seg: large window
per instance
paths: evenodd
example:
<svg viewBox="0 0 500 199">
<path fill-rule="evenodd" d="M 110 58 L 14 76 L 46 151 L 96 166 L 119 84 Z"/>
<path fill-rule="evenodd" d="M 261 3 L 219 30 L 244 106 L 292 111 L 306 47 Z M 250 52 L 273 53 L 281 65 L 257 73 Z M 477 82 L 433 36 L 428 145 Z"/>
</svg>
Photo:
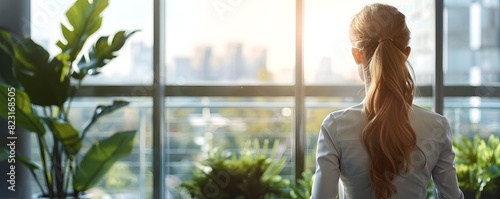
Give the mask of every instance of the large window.
<svg viewBox="0 0 500 199">
<path fill-rule="evenodd" d="M 209 1 L 187 0 L 166 1 L 166 81 L 168 85 L 219 85 L 294 84 L 295 50 L 295 2 L 287 0 L 280 0 L 268 1 L 264 0 L 242 1 Z"/>
<path fill-rule="evenodd" d="M 114 133 L 120 131 L 133 129 L 137 130 L 134 147 L 131 155 L 127 158 L 116 163 L 99 185 L 91 191 L 99 198 L 152 198 L 153 186 L 152 147 L 152 98 L 146 94 L 153 81 L 153 47 L 153 1 L 117 0 L 110 0 L 109 5 L 103 13 L 103 19 L 101 29 L 92 36 L 88 41 L 96 41 L 97 37 L 111 35 L 120 30 L 132 31 L 139 30 L 128 41 L 119 53 L 117 58 L 113 60 L 96 76 L 87 76 L 81 84 L 85 86 L 75 94 L 81 98 L 76 98 L 72 103 L 72 108 L 69 117 L 72 124 L 80 130 L 91 117 L 97 105 L 110 105 L 115 98 L 131 102 L 127 107 L 101 119 L 98 124 L 89 130 L 83 145 L 85 150 L 98 139 L 108 137 Z M 55 43 L 62 38 L 60 23 L 68 23 L 64 17 L 66 10 L 76 1 L 46 0 L 31 0 L 31 38 L 50 51 L 50 55 L 57 55 L 59 49 Z M 101 96 L 108 91 L 93 91 L 94 88 L 101 88 L 107 86 L 125 86 L 131 86 L 118 92 L 113 88 L 114 93 L 108 96 Z M 32 185 L 34 194 L 39 192 L 38 187 L 33 180 Z M 32 149 L 32 157 L 39 157 L 38 150 Z M 32 141 L 33 147 L 38 147 L 36 142 Z"/>
<path fill-rule="evenodd" d="M 321 122 L 328 113 L 360 103 L 363 95 L 363 87 L 351 55 L 348 30 L 351 17 L 365 5 L 376 1 L 362 0 L 344 1 L 318 0 L 250 0 L 167 0 L 110 0 L 110 5 L 104 12 L 103 28 L 95 35 L 106 35 L 121 30 L 139 30 L 119 53 L 119 58 L 108 64 L 99 76 L 86 78 L 74 104 L 78 107 L 72 113 L 72 122 L 80 124 L 90 117 L 89 111 L 98 104 L 108 103 L 117 97 L 133 102 L 126 109 L 110 117 L 95 129 L 89 139 L 96 139 L 103 134 L 128 127 L 139 128 L 139 138 L 131 156 L 117 165 L 116 173 L 110 173 L 98 188 L 104 193 L 125 198 L 152 198 L 152 193 L 180 199 L 181 194 L 175 187 L 190 177 L 196 162 L 203 160 L 208 150 L 215 147 L 235 150 L 249 139 L 280 140 L 280 148 L 287 159 L 287 165 L 281 175 L 292 180 L 300 176 L 300 172 L 314 169 L 314 159 L 317 137 Z M 450 120 L 455 133 L 469 135 L 478 134 L 484 137 L 499 131 L 500 109 L 500 35 L 500 2 L 492 0 L 410 0 L 383 0 L 379 2 L 395 5 L 406 15 L 411 34 L 410 44 L 412 49 L 409 61 L 414 69 L 418 91 L 415 104 L 442 113 Z M 55 43 L 61 38 L 60 23 L 66 10 L 74 1 L 48 0 L 31 0 L 31 27 L 34 40 L 56 53 Z M 154 151 L 160 149 L 165 150 L 160 168 L 155 167 Z M 165 188 L 152 177 L 162 168 Z M 156 146 L 154 141 L 155 135 L 162 135 L 164 146 Z M 110 183 L 117 179 L 125 180 L 127 185 Z M 164 91 L 164 96 L 154 95 L 159 90 Z M 443 91 L 436 96 L 434 90 Z M 153 71 L 164 72 L 155 75 Z M 160 87 L 154 87 L 160 81 Z"/>
<path fill-rule="evenodd" d="M 417 85 L 430 85 L 432 82 L 432 77 L 434 66 L 434 45 L 435 41 L 434 30 L 434 21 L 435 19 L 433 11 L 434 5 L 432 0 L 416 1 L 389 0 L 379 1 L 356 1 L 340 2 L 324 0 L 306 0 L 304 5 L 305 11 L 304 16 L 305 20 L 304 25 L 304 74 L 306 84 L 317 85 L 332 85 L 361 84 L 357 69 L 351 54 L 351 46 L 349 38 L 349 25 L 354 14 L 358 12 L 365 4 L 377 2 L 390 4 L 396 6 L 406 15 L 408 24 L 411 34 L 410 46 L 412 47 L 412 52 L 409 61 L 415 71 L 416 81 Z"/>
<path fill-rule="evenodd" d="M 167 131 L 166 156 L 167 194 L 172 195 L 176 198 L 180 198 L 179 190 L 175 188 L 180 182 L 192 176 L 192 171 L 196 168 L 193 162 L 200 162 L 206 158 L 209 150 L 217 147 L 237 153 L 242 146 L 255 139 L 261 141 L 268 140 L 271 144 L 278 140 L 280 153 L 287 157 L 287 165 L 281 173 L 283 177 L 289 179 L 293 178 L 292 167 L 294 159 L 292 156 L 294 103 L 292 97 L 194 97 L 168 97 L 166 103 Z"/>
</svg>

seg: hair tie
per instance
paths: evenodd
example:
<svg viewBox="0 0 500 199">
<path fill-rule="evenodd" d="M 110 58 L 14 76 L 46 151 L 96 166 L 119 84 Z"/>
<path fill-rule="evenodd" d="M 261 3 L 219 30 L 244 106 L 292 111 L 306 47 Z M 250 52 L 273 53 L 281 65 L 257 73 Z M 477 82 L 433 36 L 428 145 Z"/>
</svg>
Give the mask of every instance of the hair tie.
<svg viewBox="0 0 500 199">
<path fill-rule="evenodd" d="M 385 41 L 392 41 L 394 40 L 390 37 L 381 37 L 378 41 L 378 43 L 381 43 Z"/>
</svg>

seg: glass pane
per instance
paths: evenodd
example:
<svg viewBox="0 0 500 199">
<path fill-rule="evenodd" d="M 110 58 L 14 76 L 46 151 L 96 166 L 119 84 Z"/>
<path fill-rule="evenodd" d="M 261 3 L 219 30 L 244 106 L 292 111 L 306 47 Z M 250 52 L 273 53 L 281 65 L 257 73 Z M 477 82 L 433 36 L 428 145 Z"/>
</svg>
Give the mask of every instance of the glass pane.
<svg viewBox="0 0 500 199">
<path fill-rule="evenodd" d="M 140 30 L 129 38 L 122 48 L 117 54 L 117 58 L 113 59 L 109 64 L 102 68 L 101 74 L 94 76 L 88 76 L 84 79 L 83 84 L 99 84 L 114 85 L 135 84 L 148 85 L 152 84 L 153 55 L 152 51 L 153 41 L 153 1 L 119 0 L 109 0 L 109 5 L 102 13 L 103 19 L 101 27 L 88 41 L 82 52 L 86 53 L 88 48 L 95 43 L 99 37 L 104 36 L 112 35 L 118 31 L 123 30 L 127 31 Z M 56 45 L 56 42 L 63 38 L 60 25 L 61 22 L 68 24 L 65 14 L 68 8 L 74 4 L 74 0 L 57 1 L 53 0 L 31 0 L 31 36 L 33 40 L 47 49 L 53 57 L 61 51 Z"/>
<path fill-rule="evenodd" d="M 455 84 L 466 85 L 471 85 L 494 84 L 500 82 L 500 44 L 500 8 L 500 3 L 497 1 L 486 0 L 482 1 L 473 1 L 469 0 L 455 1 L 445 1 L 444 20 L 444 60 L 445 84 L 451 85 Z"/>
<path fill-rule="evenodd" d="M 449 119 L 452 129 L 455 134 L 460 134 L 472 137 L 476 134 L 483 138 L 487 138 L 491 134 L 495 134 L 496 136 L 500 136 L 500 124 L 497 122 L 500 121 L 500 98 L 480 97 L 449 97 L 445 99 L 445 105 L 444 114 Z"/>
<path fill-rule="evenodd" d="M 94 194 L 98 198 L 152 198 L 153 173 L 152 169 L 152 141 L 151 137 L 152 121 L 152 100 L 149 98 L 136 97 L 132 98 L 128 97 L 125 100 L 130 102 L 130 104 L 108 115 L 102 116 L 87 132 L 86 137 L 82 144 L 81 155 L 85 154 L 88 149 L 97 141 L 109 137 L 117 132 L 124 131 L 137 130 L 131 155 L 115 163 L 109 171 L 100 182 L 95 187 L 90 189 L 89 192 Z M 92 118 L 95 108 L 99 105 L 111 105 L 114 98 L 84 97 L 86 98 L 75 98 L 72 103 L 72 107 L 69 113 L 70 122 L 77 130 L 82 131 L 87 122 Z M 39 147 L 36 136 L 32 134 L 32 152 L 31 157 L 36 162 L 40 161 L 40 156 Z M 39 193 L 39 189 L 35 181 L 32 181 L 32 187 L 33 193 Z M 40 176 L 43 173 L 39 172 Z"/>
<path fill-rule="evenodd" d="M 166 2 L 166 60 L 167 68 L 166 83 L 172 85 L 217 84 L 221 85 L 246 84 L 292 84 L 294 80 L 295 50 L 295 1 L 284 0 L 220 1 L 188 0 L 172 0 Z"/>
<path fill-rule="evenodd" d="M 249 98 L 233 97 L 220 98 L 216 97 L 172 97 L 167 98 L 166 107 L 167 129 L 166 154 L 167 195 L 171 195 L 175 198 L 183 198 L 176 186 L 192 177 L 192 173 L 195 168 L 195 163 L 200 163 L 207 157 L 207 153 L 210 149 L 217 148 L 227 150 L 236 153 L 247 142 L 257 139 L 262 143 L 266 138 L 272 144 L 275 140 L 279 141 L 279 152 L 287 157 L 286 165 L 281 174 L 285 179 L 292 179 L 293 164 L 292 149 L 294 126 L 294 105 L 293 98 L 288 97 L 278 98 L 271 98 L 253 97 Z"/>
<path fill-rule="evenodd" d="M 312 0 L 305 0 L 304 58 L 305 78 L 306 84 L 361 84 L 361 80 L 358 75 L 357 68 L 351 54 L 351 46 L 349 38 L 349 25 L 352 17 L 365 5 L 376 1 L 360 1 L 362 0 L 348 1 Z M 435 31 L 434 24 L 435 19 L 434 14 L 434 1 L 430 0 L 414 0 L 410 1 L 396 0 L 377 1 L 377 2 L 390 4 L 396 6 L 400 11 L 406 15 L 409 28 L 411 32 L 410 46 L 413 48 L 409 60 L 415 71 L 416 81 L 417 85 L 431 85 L 434 66 Z"/>
</svg>

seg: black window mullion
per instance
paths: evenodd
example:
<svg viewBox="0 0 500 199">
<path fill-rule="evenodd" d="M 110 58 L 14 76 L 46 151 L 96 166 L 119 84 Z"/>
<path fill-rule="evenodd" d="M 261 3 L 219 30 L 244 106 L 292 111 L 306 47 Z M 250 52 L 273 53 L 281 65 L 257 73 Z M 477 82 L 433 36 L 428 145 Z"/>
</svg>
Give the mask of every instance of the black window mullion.
<svg viewBox="0 0 500 199">
<path fill-rule="evenodd" d="M 295 84 L 295 131 L 293 149 L 295 161 L 294 162 L 295 166 L 294 168 L 295 180 L 301 177 L 302 172 L 304 171 L 305 165 L 305 149 L 306 145 L 305 134 L 305 90 L 303 70 L 303 36 L 304 0 L 296 0 L 296 43 Z"/>
<path fill-rule="evenodd" d="M 165 30 L 166 12 L 165 1 L 161 0 L 154 0 L 154 35 L 153 58 L 153 64 L 154 78 L 152 87 L 153 101 L 153 128 L 152 132 L 153 144 L 153 188 L 153 198 L 159 199 L 161 198 L 165 198 L 165 179 L 164 170 L 165 166 L 164 153 L 164 142 L 169 143 L 163 139 L 169 139 L 164 135 L 165 115 L 165 99 L 163 79 L 164 69 L 165 63 L 164 59 L 165 51 Z"/>
<path fill-rule="evenodd" d="M 443 35 L 444 29 L 443 27 L 444 23 L 443 19 L 444 4 L 444 0 L 436 0 L 435 3 L 435 63 L 435 70 L 433 86 L 434 111 L 439 114 L 443 114 L 444 104 L 444 81 L 443 60 Z"/>
</svg>

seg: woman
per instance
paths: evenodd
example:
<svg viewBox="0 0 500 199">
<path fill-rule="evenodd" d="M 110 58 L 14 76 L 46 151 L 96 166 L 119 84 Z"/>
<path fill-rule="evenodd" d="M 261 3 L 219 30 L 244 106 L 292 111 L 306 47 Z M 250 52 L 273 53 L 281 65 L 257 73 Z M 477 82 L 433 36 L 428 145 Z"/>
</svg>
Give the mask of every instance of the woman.
<svg viewBox="0 0 500 199">
<path fill-rule="evenodd" d="M 405 21 L 405 16 L 394 7 L 383 4 L 372 4 L 364 7 L 353 19 L 350 26 L 350 39 L 353 45 L 352 54 L 358 66 L 359 74 L 365 84 L 365 98 L 361 104 L 328 115 L 321 126 L 316 155 L 316 171 L 311 198 L 316 199 L 336 198 L 338 191 L 339 176 L 343 184 L 342 192 L 344 198 L 366 199 L 370 198 L 381 199 L 387 198 L 422 199 L 426 197 L 426 188 L 431 177 L 436 185 L 438 198 L 448 198 L 452 199 L 463 198 L 463 194 L 459 188 L 453 163 L 452 139 L 449 124 L 445 117 L 426 110 L 413 104 L 415 86 L 409 68 L 406 63 L 411 50 L 409 46 L 410 32 Z"/>
</svg>

